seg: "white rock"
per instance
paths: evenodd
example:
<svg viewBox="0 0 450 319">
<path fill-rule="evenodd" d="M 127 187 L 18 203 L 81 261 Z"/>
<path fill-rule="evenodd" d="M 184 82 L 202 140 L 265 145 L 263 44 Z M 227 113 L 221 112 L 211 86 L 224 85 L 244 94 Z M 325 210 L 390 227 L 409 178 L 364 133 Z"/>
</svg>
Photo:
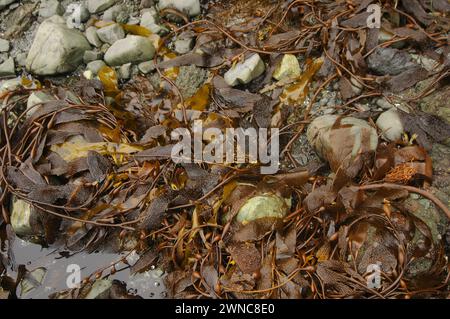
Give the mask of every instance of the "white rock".
<svg viewBox="0 0 450 319">
<path fill-rule="evenodd" d="M 39 16 L 43 18 L 47 18 L 51 17 L 55 15 L 59 15 L 59 16 L 63 15 L 65 11 L 63 7 L 58 0 L 44 0 L 43 2 L 42 0 L 39 9 Z"/>
<path fill-rule="evenodd" d="M 145 61 L 152 59 L 155 53 L 155 49 L 150 39 L 142 36 L 129 35 L 126 38 L 116 41 L 106 52 L 104 59 L 107 64 L 111 66 L 117 66 L 122 65 L 128 63 L 137 63 Z"/>
<path fill-rule="evenodd" d="M 10 42 L 8 40 L 2 39 L 0 37 L 0 52 L 8 52 L 10 48 Z"/>
<path fill-rule="evenodd" d="M 151 31 L 153 33 L 159 33 L 163 28 L 159 25 L 157 23 L 157 13 L 155 9 L 151 8 L 152 9 L 145 10 L 142 15 L 140 22 L 140 26 L 144 27 Z"/>
<path fill-rule="evenodd" d="M 300 66 L 298 60 L 296 56 L 291 54 L 285 54 L 282 59 L 279 66 L 276 69 L 273 74 L 273 78 L 277 80 L 288 79 L 294 79 L 300 76 L 301 72 Z"/>
<path fill-rule="evenodd" d="M 50 95 L 44 92 L 40 91 L 37 91 L 32 93 L 29 97 L 27 101 L 27 109 L 28 111 L 26 116 L 28 117 L 34 113 L 38 107 L 34 107 L 35 105 L 49 101 L 54 100 L 54 98 Z"/>
<path fill-rule="evenodd" d="M 169 8 L 173 8 L 185 13 L 192 17 L 200 14 L 201 12 L 200 1 L 198 0 L 160 0 L 159 3 L 159 8 L 162 9 Z"/>
<path fill-rule="evenodd" d="M 104 44 L 103 43 L 100 39 L 97 33 L 97 28 L 93 26 L 86 28 L 86 37 L 90 44 L 96 47 L 100 47 Z"/>
<path fill-rule="evenodd" d="M 185 54 L 191 51 L 194 45 L 194 38 L 188 38 L 186 39 L 179 39 L 175 41 L 175 51 L 179 54 Z"/>
<path fill-rule="evenodd" d="M 263 74 L 265 70 L 265 65 L 258 53 L 253 55 L 244 61 L 237 64 L 225 73 L 224 78 L 226 83 L 231 86 L 235 86 L 241 83 L 246 84 L 250 82 L 254 79 Z"/>
<path fill-rule="evenodd" d="M 112 44 L 118 40 L 122 39 L 125 37 L 125 33 L 122 27 L 118 24 L 114 23 L 114 24 L 101 28 L 97 30 L 97 34 L 100 40 L 106 43 L 111 44 Z"/>
<path fill-rule="evenodd" d="M 393 142 L 401 139 L 401 137 L 404 131 L 404 128 L 399 115 L 395 109 L 391 109 L 384 112 L 378 117 L 376 124 L 382 133 L 382 137 L 387 140 Z"/>
<path fill-rule="evenodd" d="M 14 59 L 11 57 L 9 58 L 1 64 L 0 65 L 0 77 L 8 76 L 12 76 L 15 75 L 15 66 Z"/>
<path fill-rule="evenodd" d="M 60 74 L 74 71 L 82 62 L 84 51 L 91 49 L 89 43 L 86 39 L 78 30 L 68 28 L 64 19 L 58 16 L 53 16 L 42 23 L 39 27 L 27 57 L 27 62 L 26 66 L 27 70 L 35 74 L 42 75 L 49 75 Z"/>
<path fill-rule="evenodd" d="M 106 21 L 116 21 L 116 19 L 118 16 L 120 12 L 125 10 L 125 7 L 121 5 L 115 5 L 105 11 L 103 15 L 103 20 Z"/>
<path fill-rule="evenodd" d="M 88 0 L 87 2 L 87 6 L 90 13 L 98 13 L 104 11 L 114 5 L 117 1 L 118 0 Z"/>
</svg>

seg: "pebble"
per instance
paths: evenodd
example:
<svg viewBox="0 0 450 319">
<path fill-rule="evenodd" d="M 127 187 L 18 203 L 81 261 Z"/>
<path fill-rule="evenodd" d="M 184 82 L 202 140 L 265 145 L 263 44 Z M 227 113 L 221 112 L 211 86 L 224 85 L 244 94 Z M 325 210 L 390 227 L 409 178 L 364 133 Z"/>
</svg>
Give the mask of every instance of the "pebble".
<svg viewBox="0 0 450 319">
<path fill-rule="evenodd" d="M 265 65 L 261 58 L 258 54 L 254 54 L 248 58 L 244 61 L 235 65 L 235 66 L 231 68 L 225 73 L 224 78 L 226 83 L 231 86 L 235 86 L 239 84 L 247 84 L 264 73 L 265 69 Z"/>
<path fill-rule="evenodd" d="M 91 71 L 94 75 L 97 75 L 101 68 L 102 68 L 107 65 L 105 63 L 105 62 L 101 60 L 94 60 L 96 61 L 92 61 L 88 63 L 87 64 L 87 69 Z"/>
<path fill-rule="evenodd" d="M 11 76 L 15 75 L 15 66 L 14 59 L 11 57 L 9 58 L 1 64 L 0 65 L 0 77 L 4 77 Z"/>
<path fill-rule="evenodd" d="M 125 33 L 123 29 L 119 24 L 116 23 L 111 25 L 101 28 L 97 30 L 97 34 L 100 40 L 106 43 L 111 44 L 121 39 L 125 38 Z"/>
<path fill-rule="evenodd" d="M 179 39 L 175 41 L 175 52 L 181 55 L 185 54 L 191 51 L 194 45 L 194 38 L 188 38 L 186 39 Z"/>
<path fill-rule="evenodd" d="M 399 140 L 404 132 L 404 128 L 399 115 L 395 109 L 390 109 L 390 110 L 383 112 L 378 118 L 376 122 L 377 127 L 379 128 L 382 133 L 382 137 L 387 140 L 393 142 Z"/>
<path fill-rule="evenodd" d="M 155 70 L 155 66 L 154 61 L 147 61 L 140 63 L 138 66 L 139 71 L 143 73 L 143 74 L 147 74 L 152 71 Z"/>
<path fill-rule="evenodd" d="M 97 33 L 97 28 L 93 26 L 87 28 L 85 33 L 86 37 L 90 44 L 96 47 L 101 47 L 103 43 L 100 39 Z"/>
<path fill-rule="evenodd" d="M 97 60 L 101 60 L 103 57 L 104 53 L 100 51 L 98 51 L 88 50 L 84 52 L 83 59 L 84 63 L 88 63 Z"/>
<path fill-rule="evenodd" d="M 2 39 L 0 37 L 0 52 L 8 52 L 10 49 L 10 42 L 8 40 Z"/>
<path fill-rule="evenodd" d="M 299 77 L 301 72 L 300 67 L 298 60 L 296 56 L 291 54 L 285 54 L 282 59 L 279 65 L 275 70 L 273 74 L 273 78 L 277 80 L 288 79 L 294 79 Z"/>
<path fill-rule="evenodd" d="M 132 64 L 130 63 L 128 63 L 121 66 L 120 67 L 118 71 L 118 75 L 120 79 L 126 80 L 130 78 L 131 76 L 131 68 Z"/>
<path fill-rule="evenodd" d="M 65 12 L 64 8 L 58 0 L 42 0 L 39 9 L 39 16 L 43 18 L 48 18 L 53 16 L 56 15 L 62 16 Z"/>
<path fill-rule="evenodd" d="M 87 0 L 87 6 L 90 13 L 98 13 L 104 11 L 114 5 L 117 1 L 118 0 Z"/>
<path fill-rule="evenodd" d="M 137 63 L 151 60 L 155 53 L 155 49 L 150 39 L 145 37 L 133 35 L 130 35 L 125 38 L 117 41 L 106 51 L 104 59 L 107 64 L 111 66 L 117 66 L 122 65 L 128 63 Z"/>
<path fill-rule="evenodd" d="M 192 17 L 200 14 L 201 12 L 200 1 L 198 0 L 160 0 L 159 3 L 159 8 L 162 9 L 169 8 L 173 8 L 178 10 Z"/>
</svg>

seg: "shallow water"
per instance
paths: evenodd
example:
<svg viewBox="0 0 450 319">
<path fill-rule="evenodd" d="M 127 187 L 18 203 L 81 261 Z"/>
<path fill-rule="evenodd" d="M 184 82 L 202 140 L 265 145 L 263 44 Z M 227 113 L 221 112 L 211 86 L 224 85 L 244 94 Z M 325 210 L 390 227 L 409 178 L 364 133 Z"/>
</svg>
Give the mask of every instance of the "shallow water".
<svg viewBox="0 0 450 319">
<path fill-rule="evenodd" d="M 14 279 L 16 278 L 16 271 L 19 265 L 24 265 L 28 271 L 42 267 L 46 269 L 45 275 L 41 285 L 27 293 L 22 295 L 20 286 L 19 284 L 16 292 L 18 298 L 46 299 L 53 293 L 68 289 L 67 281 L 72 272 L 69 266 L 74 264 L 79 266 L 81 270 L 81 279 L 85 278 L 101 269 L 110 265 L 123 258 L 126 254 L 120 254 L 100 252 L 88 254 L 83 252 L 73 254 L 63 249 L 48 248 L 44 248 L 39 245 L 25 241 L 16 237 L 11 246 L 12 254 L 11 259 L 15 261 L 15 266 L 9 265 L 7 270 L 7 274 Z M 129 267 L 122 263 L 120 263 L 116 273 L 108 278 L 115 279 L 125 282 L 129 293 L 140 296 L 146 299 L 150 299 L 163 298 L 167 295 L 163 280 L 166 274 L 154 264 L 149 271 L 131 276 Z M 133 264 L 140 257 L 134 252 L 127 257 L 128 263 Z M 4 244 L 2 250 L 3 256 L 6 253 Z M 104 273 L 107 275 L 108 271 Z"/>
</svg>

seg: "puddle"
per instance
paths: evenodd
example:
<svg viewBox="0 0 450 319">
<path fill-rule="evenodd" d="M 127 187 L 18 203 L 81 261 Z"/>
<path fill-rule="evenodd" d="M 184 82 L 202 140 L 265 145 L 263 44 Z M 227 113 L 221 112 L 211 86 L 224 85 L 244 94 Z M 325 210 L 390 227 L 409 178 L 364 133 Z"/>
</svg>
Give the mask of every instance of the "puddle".
<svg viewBox="0 0 450 319">
<path fill-rule="evenodd" d="M 18 298 L 29 299 L 47 299 L 51 294 L 68 289 L 68 279 L 73 273 L 73 265 L 80 266 L 81 279 L 85 278 L 101 269 L 106 267 L 122 259 L 126 254 L 120 254 L 100 252 L 88 254 L 83 252 L 73 254 L 65 249 L 44 248 L 39 245 L 16 238 L 12 244 L 11 249 L 15 266 L 9 265 L 7 271 L 7 275 L 14 279 L 18 276 L 16 271 L 19 265 L 24 265 L 29 272 L 39 268 L 45 268 L 45 275 L 41 285 L 22 295 L 20 286 L 19 284 L 16 292 Z M 149 271 L 130 276 L 130 268 L 121 262 L 117 267 L 117 272 L 113 275 L 108 276 L 109 279 L 114 279 L 125 282 L 129 293 L 134 295 L 138 295 L 146 299 L 157 299 L 164 298 L 168 295 L 163 281 L 166 274 L 154 264 Z M 135 263 L 140 256 L 133 252 L 127 256 L 127 261 L 131 264 Z M 1 252 L 5 257 L 6 253 L 6 246 L 3 241 Z"/>
</svg>

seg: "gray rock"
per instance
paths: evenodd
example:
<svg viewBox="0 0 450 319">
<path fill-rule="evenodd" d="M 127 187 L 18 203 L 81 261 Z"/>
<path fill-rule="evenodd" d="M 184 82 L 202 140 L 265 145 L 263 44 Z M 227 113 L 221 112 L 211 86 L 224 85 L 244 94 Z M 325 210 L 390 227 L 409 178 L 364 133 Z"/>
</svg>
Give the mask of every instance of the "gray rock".
<svg viewBox="0 0 450 319">
<path fill-rule="evenodd" d="M 56 15 L 62 16 L 63 15 L 65 11 L 63 7 L 58 0 L 42 0 L 39 9 L 39 16 L 43 18 L 48 18 L 53 16 Z"/>
<path fill-rule="evenodd" d="M 85 299 L 101 299 L 108 298 L 110 289 L 111 289 L 112 285 L 112 280 L 108 279 L 99 279 L 94 282 L 89 292 L 84 298 Z"/>
<path fill-rule="evenodd" d="M 200 14 L 201 12 L 200 1 L 198 0 L 160 0 L 159 3 L 159 8 L 162 9 L 169 8 L 173 8 L 185 13 L 192 17 Z"/>
<path fill-rule="evenodd" d="M 131 76 L 131 70 L 132 64 L 130 63 L 128 63 L 121 66 L 120 67 L 118 71 L 119 78 L 125 80 L 129 79 Z"/>
<path fill-rule="evenodd" d="M 191 51 L 194 45 L 194 38 L 188 38 L 186 39 L 179 39 L 175 41 L 175 51 L 179 54 L 185 54 Z"/>
<path fill-rule="evenodd" d="M 54 98 L 50 95 L 44 92 L 40 91 L 37 91 L 32 93 L 29 97 L 27 101 L 27 108 L 28 112 L 27 113 L 27 118 L 35 112 L 37 107 L 34 107 L 35 105 L 49 101 L 54 100 Z"/>
<path fill-rule="evenodd" d="M 82 24 L 88 21 L 90 17 L 90 13 L 85 4 L 83 3 L 72 3 L 67 6 L 67 7 L 65 15 L 69 15 L 67 17 L 67 24 L 69 28 L 81 28 Z"/>
<path fill-rule="evenodd" d="M 18 0 L 0 0 L 0 10 L 13 3 Z"/>
<path fill-rule="evenodd" d="M 61 74 L 73 71 L 80 65 L 83 59 L 83 53 L 91 48 L 88 42 L 81 32 L 77 30 L 68 28 L 64 19 L 58 16 L 53 16 L 42 23 L 39 27 L 27 57 L 26 67 L 28 71 L 38 75 L 48 75 Z"/>
<path fill-rule="evenodd" d="M 254 79 L 263 74 L 265 70 L 265 65 L 261 58 L 258 54 L 254 54 L 242 62 L 237 64 L 225 73 L 224 78 L 226 83 L 231 86 L 235 86 L 241 83 L 246 84 L 250 82 Z"/>
<path fill-rule="evenodd" d="M 10 48 L 10 42 L 8 40 L 2 39 L 0 37 L 0 52 L 8 52 Z"/>
<path fill-rule="evenodd" d="M 121 12 L 124 12 L 128 14 L 125 6 L 121 5 L 115 5 L 105 11 L 103 15 L 103 20 L 106 21 L 116 21 L 117 18 Z"/>
<path fill-rule="evenodd" d="M 389 141 L 393 142 L 399 140 L 404 132 L 404 128 L 399 115 L 395 109 L 391 109 L 384 112 L 378 117 L 376 124 L 382 133 L 382 137 Z"/>
<path fill-rule="evenodd" d="M 21 52 L 17 54 L 15 59 L 18 66 L 23 67 L 27 66 L 26 65 L 26 63 L 27 53 L 23 52 Z"/>
<path fill-rule="evenodd" d="M 1 64 L 0 65 L 0 77 L 12 76 L 15 75 L 15 66 L 14 59 L 11 57 L 9 58 Z"/>
<path fill-rule="evenodd" d="M 152 59 L 155 53 L 155 49 L 150 39 L 140 36 L 130 35 L 125 38 L 117 41 L 107 50 L 104 58 L 107 64 L 111 66 L 117 66 L 122 65 L 128 63 L 137 63 L 145 61 Z"/>
<path fill-rule="evenodd" d="M 412 60 L 411 56 L 407 52 L 392 48 L 377 48 L 367 59 L 368 67 L 373 71 L 378 74 L 385 75 L 397 75 L 416 65 Z"/>
<path fill-rule="evenodd" d="M 88 9 L 90 13 L 98 13 L 104 11 L 114 5 L 117 1 L 118 0 L 88 0 L 87 3 Z"/>
<path fill-rule="evenodd" d="M 147 61 L 140 63 L 138 66 L 139 71 L 145 74 L 146 74 L 154 70 L 155 70 L 155 66 L 154 61 Z"/>
<path fill-rule="evenodd" d="M 101 47 L 103 43 L 100 39 L 97 33 L 97 28 L 93 26 L 87 28 L 85 33 L 86 35 L 86 37 L 90 44 L 96 47 Z"/>
<path fill-rule="evenodd" d="M 100 49 L 102 53 L 103 51 L 104 55 L 111 46 L 110 44 L 104 43 L 101 47 Z"/>
<path fill-rule="evenodd" d="M 104 43 L 112 44 L 118 40 L 122 39 L 125 37 L 125 33 L 123 29 L 120 25 L 115 23 L 111 25 L 101 28 L 97 30 L 97 34 L 101 41 L 106 42 Z"/>
<path fill-rule="evenodd" d="M 158 15 L 155 9 L 151 8 L 152 9 L 145 10 L 142 14 L 142 15 L 140 23 L 141 26 L 146 28 L 152 32 L 154 33 L 158 33 L 162 31 L 164 29 L 159 25 L 158 24 Z"/>
<path fill-rule="evenodd" d="M 97 60 L 95 61 L 89 62 L 87 65 L 87 69 L 91 71 L 94 75 L 97 75 L 101 68 L 102 68 L 107 65 L 101 60 Z"/>
<path fill-rule="evenodd" d="M 83 59 L 84 63 L 88 63 L 96 60 L 100 60 L 102 59 L 104 54 L 100 51 L 88 50 L 84 52 Z"/>
</svg>

